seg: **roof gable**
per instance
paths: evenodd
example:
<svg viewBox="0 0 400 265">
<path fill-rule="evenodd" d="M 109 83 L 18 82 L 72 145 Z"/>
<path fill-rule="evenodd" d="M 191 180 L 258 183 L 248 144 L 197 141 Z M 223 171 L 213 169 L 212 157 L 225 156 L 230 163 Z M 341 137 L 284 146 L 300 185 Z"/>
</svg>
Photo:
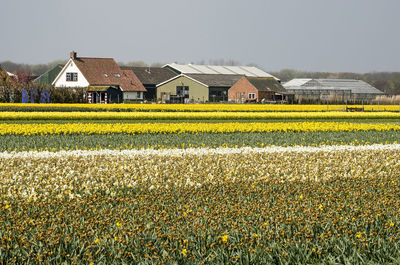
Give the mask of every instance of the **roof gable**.
<svg viewBox="0 0 400 265">
<path fill-rule="evenodd" d="M 190 76 L 183 74 L 179 74 L 181 75 L 178 75 L 169 79 L 170 80 L 167 80 L 157 85 L 156 87 L 158 87 L 168 83 L 176 79 L 183 77 L 187 78 L 206 87 L 210 87 L 208 85 L 203 83 L 196 79 Z"/>
<path fill-rule="evenodd" d="M 52 83 L 53 86 L 58 87 L 70 87 L 70 83 L 68 85 L 63 78 L 65 75 L 67 71 L 71 71 L 78 72 L 79 78 L 79 83 L 75 83 L 71 85 L 79 87 L 85 87 L 91 84 L 89 84 L 89 83 L 78 67 L 77 67 L 72 58 L 70 58 L 59 73 L 58 74 Z"/>
</svg>

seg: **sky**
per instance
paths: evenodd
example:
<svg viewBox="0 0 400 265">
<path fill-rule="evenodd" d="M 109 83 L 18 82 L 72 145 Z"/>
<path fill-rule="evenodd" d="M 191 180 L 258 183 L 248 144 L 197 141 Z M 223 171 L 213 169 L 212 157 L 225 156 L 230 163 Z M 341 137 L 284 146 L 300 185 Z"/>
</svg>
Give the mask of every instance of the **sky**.
<svg viewBox="0 0 400 265">
<path fill-rule="evenodd" d="M 0 21 L 2 27 L 0 41 L 0 61 L 9 60 L 18 63 L 37 64 L 62 59 L 68 59 L 70 51 L 75 50 L 81 57 L 111 57 L 120 62 L 143 61 L 147 63 L 196 63 L 222 59 L 236 61 L 243 65 L 253 63 L 268 71 L 278 71 L 282 69 L 293 69 L 307 71 L 352 72 L 362 73 L 376 71 L 400 71 L 400 36 L 399 32 L 400 20 L 400 0 L 212 0 L 151 0 L 66 0 L 1 0 Z"/>
</svg>

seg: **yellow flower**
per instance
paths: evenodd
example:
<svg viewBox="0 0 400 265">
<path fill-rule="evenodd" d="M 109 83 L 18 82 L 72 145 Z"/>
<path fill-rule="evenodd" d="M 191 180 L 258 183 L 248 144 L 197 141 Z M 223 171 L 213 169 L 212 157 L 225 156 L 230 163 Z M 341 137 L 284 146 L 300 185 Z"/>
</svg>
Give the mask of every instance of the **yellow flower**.
<svg viewBox="0 0 400 265">
<path fill-rule="evenodd" d="M 260 236 L 256 233 L 253 233 L 253 237 L 257 238 L 258 237 Z"/>
<path fill-rule="evenodd" d="M 362 236 L 362 235 L 359 231 L 356 235 L 357 238 L 361 238 Z"/>
<path fill-rule="evenodd" d="M 393 221 L 392 223 L 391 221 L 390 226 L 393 227 L 394 225 Z"/>
<path fill-rule="evenodd" d="M 183 248 L 185 249 L 182 249 L 182 253 L 184 257 L 185 256 L 186 258 L 187 254 L 187 249 Z"/>
<path fill-rule="evenodd" d="M 100 239 L 97 238 L 94 242 L 96 245 L 99 241 L 100 243 Z"/>
<path fill-rule="evenodd" d="M 11 208 L 9 207 L 11 206 L 7 204 L 6 206 L 5 204 L 5 209 Z"/>
<path fill-rule="evenodd" d="M 229 235 L 223 235 L 221 238 L 223 243 L 226 243 L 228 241 L 229 237 Z"/>
<path fill-rule="evenodd" d="M 321 203 L 318 208 L 320 209 L 318 210 L 323 210 L 323 207 Z"/>
<path fill-rule="evenodd" d="M 116 224 L 117 227 L 120 227 L 121 225 L 120 221 L 119 223 L 118 221 Z"/>
<path fill-rule="evenodd" d="M 300 195 L 300 199 L 303 199 L 303 195 Z"/>
</svg>

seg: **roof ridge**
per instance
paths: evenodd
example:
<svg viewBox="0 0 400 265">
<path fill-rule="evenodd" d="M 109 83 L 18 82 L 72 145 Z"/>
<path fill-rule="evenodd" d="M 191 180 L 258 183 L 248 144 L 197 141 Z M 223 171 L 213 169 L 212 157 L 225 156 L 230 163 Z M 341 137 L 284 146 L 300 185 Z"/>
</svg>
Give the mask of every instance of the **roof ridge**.
<svg viewBox="0 0 400 265">
<path fill-rule="evenodd" d="M 87 59 L 110 59 L 114 60 L 114 58 L 109 57 L 111 58 L 105 57 L 107 58 L 101 57 L 77 57 L 74 59 L 72 60 Z"/>
</svg>

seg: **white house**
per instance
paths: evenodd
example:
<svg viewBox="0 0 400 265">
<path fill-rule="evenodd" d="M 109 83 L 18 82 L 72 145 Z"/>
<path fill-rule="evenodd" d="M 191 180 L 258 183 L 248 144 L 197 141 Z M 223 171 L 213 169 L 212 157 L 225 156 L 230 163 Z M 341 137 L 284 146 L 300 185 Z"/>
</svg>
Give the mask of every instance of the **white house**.
<svg viewBox="0 0 400 265">
<path fill-rule="evenodd" d="M 77 52 L 71 52 L 70 58 L 63 68 L 52 83 L 54 87 L 77 88 L 86 88 L 88 103 L 120 103 L 127 100 L 143 100 L 143 94 L 146 90 L 133 71 L 121 69 L 112 58 L 99 58 L 77 57 Z"/>
</svg>

